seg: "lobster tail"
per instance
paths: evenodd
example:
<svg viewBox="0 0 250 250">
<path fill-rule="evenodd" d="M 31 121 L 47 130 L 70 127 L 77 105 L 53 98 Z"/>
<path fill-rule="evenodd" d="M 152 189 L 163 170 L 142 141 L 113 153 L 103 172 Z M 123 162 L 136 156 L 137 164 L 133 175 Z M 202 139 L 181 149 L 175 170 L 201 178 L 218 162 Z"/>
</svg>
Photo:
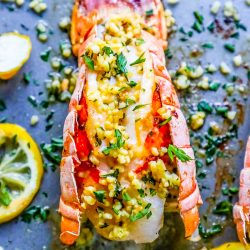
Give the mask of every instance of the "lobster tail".
<svg viewBox="0 0 250 250">
<path fill-rule="evenodd" d="M 87 38 L 91 30 L 100 20 L 109 16 L 113 13 L 117 13 L 126 11 L 129 12 L 136 12 L 140 14 L 144 19 L 145 23 L 151 30 L 155 37 L 161 40 L 163 47 L 167 47 L 167 31 L 163 6 L 160 0 L 77 0 L 73 8 L 72 14 L 71 37 L 72 47 L 74 55 L 78 56 L 79 47 Z"/>
<path fill-rule="evenodd" d="M 71 40 L 74 53 L 78 56 L 79 72 L 77 83 L 69 105 L 69 113 L 64 124 L 64 148 L 61 166 L 61 188 L 62 192 L 59 210 L 62 215 L 61 230 L 61 241 L 66 244 L 74 244 L 80 232 L 80 218 L 83 212 L 102 236 L 111 240 L 132 240 L 138 243 L 152 242 L 156 239 L 163 224 L 164 207 L 171 207 L 172 202 L 179 210 L 184 223 L 187 237 L 191 236 L 196 229 L 199 222 L 198 206 L 202 203 L 196 179 L 194 156 L 190 143 L 188 128 L 168 72 L 165 66 L 164 46 L 166 46 L 166 28 L 162 3 L 158 0 L 99 0 L 78 0 L 75 4 L 72 14 Z"/>
<path fill-rule="evenodd" d="M 234 221 L 236 225 L 237 233 L 238 237 L 241 242 L 241 243 L 245 245 L 246 249 L 250 249 L 250 247 L 248 243 L 248 236 L 250 232 L 250 200 L 249 196 L 250 190 L 250 136 L 247 143 L 245 156 L 244 163 L 244 167 L 241 171 L 240 176 L 239 200 L 239 202 L 234 205 L 233 213 L 234 219 Z"/>
</svg>

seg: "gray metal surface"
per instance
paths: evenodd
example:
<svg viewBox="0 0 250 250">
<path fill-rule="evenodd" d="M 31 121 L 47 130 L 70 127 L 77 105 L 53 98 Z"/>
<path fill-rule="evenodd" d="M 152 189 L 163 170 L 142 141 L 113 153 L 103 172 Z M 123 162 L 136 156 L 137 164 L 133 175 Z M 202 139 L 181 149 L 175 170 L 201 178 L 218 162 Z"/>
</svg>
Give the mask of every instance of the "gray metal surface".
<svg viewBox="0 0 250 250">
<path fill-rule="evenodd" d="M 28 95 L 35 95 L 39 101 L 46 99 L 46 93 L 44 82 L 50 69 L 49 63 L 44 63 L 40 58 L 40 52 L 51 46 L 55 51 L 59 52 L 59 41 L 65 39 L 67 35 L 59 31 L 57 27 L 61 16 L 70 13 L 72 1 L 66 0 L 47 0 L 48 10 L 40 17 L 28 10 L 28 2 L 22 8 L 10 11 L 5 3 L 0 3 L 0 33 L 16 30 L 31 37 L 33 48 L 31 56 L 28 62 L 17 76 L 6 82 L 0 82 L 0 99 L 4 100 L 7 106 L 6 110 L 0 113 L 0 118 L 6 116 L 8 122 L 20 124 L 26 128 L 40 145 L 43 142 L 50 142 L 51 137 L 56 137 L 62 135 L 62 127 L 67 111 L 67 104 L 57 104 L 49 107 L 46 113 L 40 112 L 27 101 Z M 67 249 L 58 243 L 58 217 L 56 212 L 60 191 L 58 169 L 55 173 L 50 170 L 44 176 L 43 182 L 40 190 L 32 204 L 44 206 L 48 205 L 51 209 L 51 217 L 47 223 L 33 222 L 29 224 L 22 222 L 19 217 L 8 223 L 0 225 L 0 245 L 6 250 L 16 250 Z M 136 246 L 131 243 L 113 243 L 96 236 L 93 245 L 87 249 L 169 249 L 173 250 L 192 249 L 200 249 L 204 246 L 211 246 L 220 244 L 227 241 L 236 241 L 236 233 L 230 221 L 222 233 L 213 238 L 194 243 L 184 240 L 182 223 L 178 215 L 165 215 L 165 228 L 161 233 L 161 237 L 153 244 Z M 209 12 L 210 2 L 205 0 L 180 0 L 179 4 L 171 8 L 179 26 L 189 29 L 194 21 L 192 12 L 197 9 L 204 14 L 206 26 L 214 19 Z M 210 40 L 217 46 L 202 57 L 203 66 L 208 62 L 213 62 L 217 65 L 222 61 L 231 60 L 223 48 L 223 41 L 206 32 L 201 35 L 195 35 L 190 39 L 190 47 Z M 214 166 L 207 170 L 207 177 L 199 182 L 209 188 L 202 191 L 204 205 L 200 210 L 202 214 L 206 213 L 208 205 L 206 200 L 215 190 L 216 174 L 218 169 Z M 184 45 L 175 35 L 169 40 L 170 47 L 173 52 L 173 58 L 168 64 L 168 69 L 176 69 L 182 60 L 187 59 L 187 54 L 179 49 Z M 46 44 L 40 43 L 36 37 L 35 25 L 42 17 L 48 22 L 53 32 Z M 244 123 L 239 125 L 239 139 L 245 142 L 250 129 L 250 109 L 249 100 L 245 110 Z M 245 5 L 243 0 L 237 1 L 236 5 L 240 13 L 242 22 L 250 29 L 250 24 L 249 20 L 250 8 Z M 230 168 L 234 170 L 234 174 L 237 178 L 243 163 L 243 148 L 241 146 Z M 236 50 L 240 51 L 249 48 L 249 42 L 247 45 L 247 32 L 243 32 L 236 42 Z M 49 132 L 45 132 L 45 120 L 48 110 L 55 110 L 54 121 L 54 126 Z M 218 101 L 223 93 L 217 92 L 209 93 L 203 92 L 204 97 L 212 102 Z M 31 82 L 28 86 L 22 80 L 23 72 L 32 72 L 32 79 L 37 81 L 38 87 Z M 34 127 L 29 126 L 30 118 L 33 114 L 39 114 L 40 122 Z M 236 70 L 236 74 L 245 78 L 245 70 Z M 224 78 L 218 74 L 216 78 L 225 82 Z M 41 192 L 48 192 L 48 197 L 43 196 Z M 249 53 L 245 58 L 249 59 Z M 81 249 L 72 247 L 71 249 Z"/>
</svg>

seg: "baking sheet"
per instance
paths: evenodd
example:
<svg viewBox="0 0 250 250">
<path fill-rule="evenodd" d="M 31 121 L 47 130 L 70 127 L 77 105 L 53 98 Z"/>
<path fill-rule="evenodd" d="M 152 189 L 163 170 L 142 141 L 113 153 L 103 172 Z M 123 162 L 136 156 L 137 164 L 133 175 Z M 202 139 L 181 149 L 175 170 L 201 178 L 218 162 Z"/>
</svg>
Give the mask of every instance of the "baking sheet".
<svg viewBox="0 0 250 250">
<path fill-rule="evenodd" d="M 0 2 L 0 33 L 16 30 L 31 37 L 33 48 L 30 59 L 17 76 L 6 82 L 0 82 L 0 98 L 5 101 L 7 109 L 0 113 L 0 118 L 7 117 L 8 122 L 20 124 L 26 128 L 40 145 L 44 142 L 49 143 L 51 138 L 61 136 L 63 123 L 67 113 L 67 103 L 58 103 L 49 107 L 47 111 L 54 110 L 54 127 L 49 131 L 45 133 L 46 119 L 47 113 L 42 112 L 33 107 L 27 100 L 28 96 L 33 95 L 39 100 L 45 99 L 46 93 L 44 82 L 50 69 L 49 63 L 44 63 L 40 58 L 40 53 L 50 45 L 54 51 L 59 51 L 59 41 L 66 39 L 68 35 L 58 30 L 58 23 L 61 17 L 69 15 L 73 1 L 65 0 L 47 0 L 48 9 L 42 16 L 38 16 L 28 9 L 28 2 L 24 6 L 13 11 L 8 9 L 9 4 Z M 5 250 L 68 249 L 58 242 L 58 216 L 56 212 L 60 192 L 59 183 L 59 173 L 57 168 L 56 172 L 49 171 L 45 173 L 41 189 L 32 204 L 50 207 L 50 218 L 48 222 L 44 223 L 39 222 L 25 223 L 19 218 L 0 226 L 0 244 Z M 183 226 L 178 214 L 166 214 L 165 219 L 165 225 L 160 237 L 154 244 L 138 245 L 131 243 L 115 243 L 102 239 L 98 236 L 94 237 L 93 244 L 86 249 L 171 249 L 175 250 L 188 249 L 200 249 L 204 246 L 211 247 L 227 241 L 237 241 L 235 230 L 231 218 L 221 233 L 212 238 L 193 243 L 184 239 Z M 210 1 L 202 0 L 180 0 L 179 4 L 171 8 L 179 26 L 189 30 L 194 20 L 193 11 L 198 10 L 203 14 L 206 26 L 214 19 L 209 12 Z M 231 55 L 223 50 L 224 41 L 215 37 L 207 32 L 201 35 L 195 34 L 190 40 L 190 47 L 209 41 L 216 44 L 215 48 L 202 56 L 202 66 L 207 62 L 213 62 L 218 65 L 223 60 L 230 61 Z M 244 109 L 245 116 L 243 124 L 239 124 L 239 132 L 238 137 L 240 142 L 235 156 L 229 166 L 237 178 L 242 167 L 244 146 L 250 129 L 250 106 L 248 100 Z M 219 171 L 215 164 L 207 169 L 207 175 L 205 179 L 198 181 L 208 188 L 202 190 L 204 205 L 200 208 L 201 214 L 205 214 L 209 206 L 208 198 L 215 192 L 218 178 Z M 173 58 L 168 63 L 168 69 L 176 69 L 180 62 L 188 58 L 188 52 L 181 49 L 184 45 L 175 34 L 169 41 L 170 47 L 173 53 Z M 40 43 L 36 37 L 35 25 L 39 19 L 44 19 L 48 22 L 53 33 L 46 44 Z M 240 13 L 242 23 L 250 30 L 250 24 L 249 20 L 250 8 L 245 5 L 243 0 L 234 1 Z M 247 40 L 247 32 L 242 32 L 239 39 L 235 43 L 238 51 L 245 48 L 246 53 L 245 58 L 249 58 L 249 44 Z M 205 92 L 202 94 L 208 100 L 215 102 L 222 98 L 222 93 L 218 92 L 209 93 Z M 32 72 L 32 82 L 28 85 L 22 81 L 24 72 Z M 39 115 L 40 119 L 38 124 L 34 127 L 30 127 L 30 119 L 32 115 Z M 245 71 L 237 69 L 236 74 L 246 80 Z M 215 75 L 219 81 L 225 82 L 225 78 L 219 74 Z M 42 192 L 48 192 L 48 197 L 43 196 Z M 69 249 L 78 249 L 76 246 Z"/>
</svg>

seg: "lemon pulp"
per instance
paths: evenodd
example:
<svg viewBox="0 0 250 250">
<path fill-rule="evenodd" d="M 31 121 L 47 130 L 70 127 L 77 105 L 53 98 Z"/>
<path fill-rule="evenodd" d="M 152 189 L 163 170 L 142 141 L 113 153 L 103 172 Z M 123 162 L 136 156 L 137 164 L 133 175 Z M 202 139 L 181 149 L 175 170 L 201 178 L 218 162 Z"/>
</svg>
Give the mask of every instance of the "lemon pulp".
<svg viewBox="0 0 250 250">
<path fill-rule="evenodd" d="M 43 168 L 41 155 L 38 147 L 30 135 L 28 134 L 26 130 L 19 126 L 14 124 L 0 124 L 0 223 L 8 221 L 20 214 L 30 203 L 39 189 L 43 173 Z"/>
</svg>

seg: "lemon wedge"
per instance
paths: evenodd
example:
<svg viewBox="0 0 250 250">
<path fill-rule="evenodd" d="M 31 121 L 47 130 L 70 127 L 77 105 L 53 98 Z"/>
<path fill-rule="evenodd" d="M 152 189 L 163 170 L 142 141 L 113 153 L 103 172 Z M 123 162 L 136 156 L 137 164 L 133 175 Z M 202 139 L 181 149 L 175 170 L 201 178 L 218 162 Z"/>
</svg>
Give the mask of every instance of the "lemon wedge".
<svg viewBox="0 0 250 250">
<path fill-rule="evenodd" d="M 11 78 L 12 77 L 18 72 L 28 59 L 29 59 L 32 47 L 31 41 L 29 37 L 27 36 L 16 33 L 5 33 L 1 35 L 0 36 L 0 79 L 6 80 Z"/>
<path fill-rule="evenodd" d="M 38 191 L 40 186 L 43 174 L 43 169 L 42 158 L 38 146 L 24 128 L 14 124 L 0 124 L 0 223 L 6 222 L 16 217 L 30 204 L 35 195 Z"/>
<path fill-rule="evenodd" d="M 226 243 L 218 247 L 211 249 L 214 250 L 245 250 L 246 248 L 239 242 L 230 242 Z"/>
</svg>

